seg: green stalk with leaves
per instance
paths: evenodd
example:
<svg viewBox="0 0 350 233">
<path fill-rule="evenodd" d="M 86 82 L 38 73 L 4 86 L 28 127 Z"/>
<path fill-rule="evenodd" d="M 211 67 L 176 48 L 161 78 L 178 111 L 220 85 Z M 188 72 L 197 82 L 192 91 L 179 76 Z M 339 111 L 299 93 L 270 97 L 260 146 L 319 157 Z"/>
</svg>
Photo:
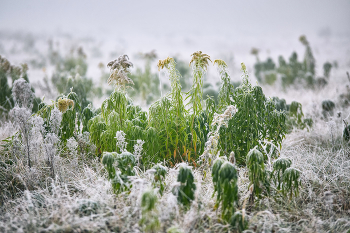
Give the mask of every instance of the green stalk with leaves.
<svg viewBox="0 0 350 233">
<path fill-rule="evenodd" d="M 235 209 L 238 203 L 239 198 L 238 193 L 238 188 L 237 184 L 238 178 L 237 170 L 233 164 L 221 158 L 217 158 L 214 163 L 212 170 L 212 174 L 214 187 L 214 194 L 217 193 L 216 200 L 216 209 L 221 205 L 221 216 L 224 221 L 229 222 L 231 218 L 235 212 Z"/>
<path fill-rule="evenodd" d="M 196 185 L 194 182 L 194 177 L 191 168 L 185 164 L 181 164 L 179 170 L 179 172 L 177 178 L 177 182 L 179 182 L 178 186 L 174 187 L 172 191 L 175 196 L 177 196 L 178 203 L 182 204 L 182 205 L 185 209 L 185 210 L 189 209 L 192 202 L 195 198 L 195 195 Z"/>
<path fill-rule="evenodd" d="M 281 112 L 275 110 L 275 105 L 274 101 L 267 99 L 264 94 L 261 87 L 257 86 L 253 87 L 248 80 L 249 76 L 245 66 L 242 62 L 243 80 L 241 86 L 235 89 L 232 99 L 238 112 L 229 120 L 227 128 L 221 127 L 220 130 L 220 148 L 227 156 L 233 150 L 235 154 L 237 163 L 242 165 L 246 163 L 246 157 L 249 151 L 256 146 L 258 146 L 260 141 L 267 139 L 271 141 L 276 145 L 281 146 L 281 144 L 286 132 L 286 122 L 285 113 Z"/>
</svg>

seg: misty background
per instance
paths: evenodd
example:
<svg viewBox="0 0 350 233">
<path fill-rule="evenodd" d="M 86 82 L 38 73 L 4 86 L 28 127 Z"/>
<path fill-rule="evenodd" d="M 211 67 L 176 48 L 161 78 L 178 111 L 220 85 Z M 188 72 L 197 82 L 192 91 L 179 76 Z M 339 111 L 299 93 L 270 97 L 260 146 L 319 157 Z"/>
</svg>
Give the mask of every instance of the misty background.
<svg viewBox="0 0 350 233">
<path fill-rule="evenodd" d="M 142 60 L 138 59 L 139 54 L 155 50 L 157 58 L 152 65 L 152 70 L 157 73 L 156 62 L 171 55 L 189 63 L 191 53 L 200 50 L 210 55 L 214 59 L 223 59 L 228 63 L 233 80 L 240 81 L 240 63 L 245 62 L 254 82 L 253 68 L 256 58 L 249 53 L 253 47 L 259 49 L 261 60 L 271 57 L 276 63 L 279 54 L 287 58 L 295 51 L 302 59 L 304 47 L 299 40 L 299 35 L 306 35 L 313 51 L 318 64 L 337 61 L 340 67 L 350 67 L 350 13 L 350 1 L 344 0 L 333 1 L 319 0 L 301 1 L 303 0 L 285 1 L 274 0 L 256 1 L 251 0 L 245 1 L 209 1 L 205 0 L 199 1 L 93 1 L 89 0 L 71 1 L 66 0 L 56 1 L 35 0 L 31 1 L 8 1 L 0 0 L 0 53 L 16 65 L 25 62 L 29 63 L 29 80 L 40 81 L 43 77 L 43 66 L 48 77 L 55 68 L 45 65 L 36 67 L 31 65 L 30 61 L 44 59 L 50 41 L 63 54 L 68 54 L 73 48 L 82 47 L 87 56 L 88 65 L 87 76 L 98 82 L 101 71 L 97 64 L 105 64 L 123 54 L 128 54 L 135 67 L 142 67 Z M 322 74 L 322 64 L 316 67 L 317 73 Z M 209 78 L 215 69 L 209 68 Z M 212 84 L 218 81 L 213 77 Z"/>
</svg>

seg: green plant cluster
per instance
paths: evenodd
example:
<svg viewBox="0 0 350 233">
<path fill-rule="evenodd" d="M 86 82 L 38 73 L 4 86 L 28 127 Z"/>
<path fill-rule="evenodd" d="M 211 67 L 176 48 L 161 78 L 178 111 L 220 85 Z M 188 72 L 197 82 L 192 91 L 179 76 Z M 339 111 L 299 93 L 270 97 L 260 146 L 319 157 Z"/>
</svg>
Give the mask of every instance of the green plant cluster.
<svg viewBox="0 0 350 233">
<path fill-rule="evenodd" d="M 160 195 L 163 195 L 165 188 L 166 184 L 165 183 L 165 177 L 167 173 L 167 168 L 161 165 L 162 164 L 158 164 L 152 167 L 152 168 L 154 171 L 152 184 L 153 188 L 157 188 Z"/>
<path fill-rule="evenodd" d="M 194 77 L 192 86 L 189 92 L 183 94 L 180 81 L 181 77 L 175 66 L 175 60 L 171 58 L 159 61 L 158 65 L 159 69 L 165 69 L 171 83 L 171 89 L 169 93 L 151 105 L 148 112 L 144 111 L 139 106 L 134 106 L 123 90 L 116 90 L 103 103 L 101 107 L 101 113 L 92 118 L 89 122 L 89 129 L 92 141 L 97 147 L 98 153 L 117 151 L 115 135 L 117 131 L 122 131 L 126 134 L 127 150 L 131 152 L 137 139 L 146 141 L 141 161 L 143 165 L 161 162 L 165 160 L 167 165 L 173 166 L 177 163 L 186 161 L 196 166 L 196 161 L 203 152 L 208 138 L 208 133 L 214 129 L 212 125 L 215 114 L 221 113 L 230 105 L 235 105 L 239 112 L 229 121 L 227 128 L 220 128 L 220 140 L 218 149 L 226 156 L 234 150 L 238 164 L 245 164 L 245 158 L 250 149 L 258 145 L 259 140 L 272 140 L 274 144 L 280 145 L 286 131 L 285 114 L 275 109 L 275 102 L 267 99 L 259 86 L 252 87 L 248 80 L 248 75 L 244 64 L 242 69 L 244 73 L 242 85 L 235 89 L 231 83 L 225 62 L 221 60 L 215 60 L 214 63 L 217 67 L 222 81 L 219 93 L 218 104 L 210 97 L 204 102 L 202 98 L 203 94 L 203 78 L 210 61 L 210 57 L 202 52 L 197 52 L 192 55 L 191 63 Z M 184 104 L 184 99 L 188 99 L 188 105 Z"/>
<path fill-rule="evenodd" d="M 302 104 L 296 101 L 292 101 L 292 103 L 291 104 L 287 104 L 285 100 L 286 99 L 279 99 L 278 97 L 274 97 L 271 99 L 275 102 L 276 110 L 281 111 L 285 113 L 286 117 L 287 132 L 291 132 L 294 128 L 301 129 L 305 129 L 305 128 L 309 129 L 313 126 L 313 122 L 312 118 L 305 118 L 302 109 Z M 328 110 L 328 107 L 327 112 L 332 110 Z"/>
<path fill-rule="evenodd" d="M 268 170 L 266 165 L 267 161 L 262 153 L 258 150 L 258 146 L 257 146 L 250 150 L 246 157 L 246 166 L 248 170 L 248 176 L 250 183 L 248 188 L 250 194 L 249 198 L 251 203 L 254 203 L 255 199 L 262 199 L 263 197 L 270 196 L 272 192 L 278 191 L 285 197 L 289 196 L 290 200 L 294 193 L 294 197 L 298 195 L 300 186 L 300 171 L 291 167 L 291 162 L 289 159 L 281 158 L 276 159 L 273 163 L 273 170 Z M 242 210 L 237 210 L 239 198 L 238 193 L 238 173 L 235 165 L 230 162 L 228 162 L 226 157 L 218 157 L 214 162 L 211 170 L 214 187 L 213 197 L 216 193 L 216 202 L 215 207 L 221 209 L 221 218 L 240 232 L 244 231 L 248 225 L 247 219 L 244 219 L 245 207 L 245 199 Z M 271 188 L 272 184 L 275 184 L 276 188 Z"/>
<path fill-rule="evenodd" d="M 87 132 L 88 130 L 88 123 L 91 118 L 95 115 L 95 112 L 90 104 L 84 108 L 82 108 L 82 102 L 77 93 L 71 91 L 67 96 L 62 95 L 58 97 L 54 103 L 50 104 L 42 103 L 39 105 L 39 109 L 36 114 L 41 116 L 44 121 L 45 131 L 50 132 L 53 130 L 50 128 L 51 122 L 51 112 L 55 107 L 59 109 L 62 113 L 62 119 L 59 130 L 58 134 L 60 137 L 61 141 L 65 143 L 69 138 L 74 137 L 80 133 Z"/>
<path fill-rule="evenodd" d="M 142 227 L 144 232 L 157 232 L 160 228 L 160 222 L 158 217 L 157 212 L 156 206 L 158 199 L 156 195 L 153 191 L 154 190 L 150 190 L 143 193 L 141 199 L 141 210 L 142 216 L 139 222 L 140 226 Z"/>
<path fill-rule="evenodd" d="M 260 83 L 264 84 L 273 85 L 276 81 L 279 76 L 281 77 L 282 85 L 284 89 L 292 85 L 297 84 L 302 84 L 307 88 L 324 87 L 328 82 L 330 75 L 332 64 L 327 62 L 323 65 L 324 73 L 324 77 L 316 78 L 316 70 L 315 72 L 316 62 L 311 47 L 308 41 L 305 36 L 300 36 L 299 40 L 305 47 L 305 53 L 303 61 L 298 61 L 298 55 L 295 51 L 291 55 L 288 62 L 281 56 L 278 57 L 278 65 L 276 65 L 272 58 L 269 58 L 265 61 L 261 61 L 258 55 L 259 51 L 255 48 L 252 49 L 251 54 L 255 55 L 257 61 L 254 67 L 254 72 L 256 77 Z"/>
<path fill-rule="evenodd" d="M 128 176 L 134 176 L 135 174 L 134 168 L 136 164 L 136 160 L 134 155 L 126 151 L 119 154 L 116 152 L 104 152 L 102 159 L 102 163 L 105 167 L 108 173 L 108 177 L 111 181 L 113 189 L 117 193 L 123 192 L 128 190 L 132 187 L 129 181 Z"/>
<path fill-rule="evenodd" d="M 265 97 L 261 87 L 258 86 L 252 87 L 248 79 L 248 74 L 244 64 L 242 64 L 243 78 L 242 85 L 235 89 L 235 90 L 231 97 L 233 103 L 237 109 L 237 113 L 229 120 L 228 127 L 220 129 L 220 148 L 225 155 L 231 154 L 232 150 L 235 154 L 236 160 L 238 164 L 243 165 L 246 163 L 246 156 L 250 150 L 259 144 L 259 141 L 262 141 L 266 139 L 271 141 L 276 145 L 281 145 L 283 139 L 287 129 L 286 124 L 286 113 L 276 110 L 275 102 Z"/>
<path fill-rule="evenodd" d="M 126 97 L 125 93 L 116 89 L 102 104 L 100 113 L 92 118 L 88 123 L 88 127 L 91 134 L 91 141 L 96 145 L 98 154 L 102 154 L 104 152 L 110 152 L 117 151 L 116 140 L 115 136 L 118 131 L 123 131 L 126 135 L 126 139 L 128 143 L 126 149 L 128 151 L 132 151 L 138 139 L 141 139 L 147 141 L 144 146 L 145 156 L 142 157 L 142 161 L 146 164 L 149 160 L 160 162 L 159 158 L 151 158 L 157 153 L 156 149 L 159 144 L 154 128 L 148 127 L 148 113 L 144 111 L 138 106 L 133 105 L 130 99 Z"/>
<path fill-rule="evenodd" d="M 102 92 L 100 87 L 94 87 L 92 79 L 86 77 L 88 67 L 86 59 L 86 55 L 81 47 L 76 49 L 72 49 L 71 53 L 66 57 L 61 57 L 59 53 L 52 51 L 52 54 L 56 54 L 56 59 L 53 59 L 52 62 L 56 68 L 51 78 L 51 82 L 58 92 L 63 95 L 68 95 L 72 90 L 76 93 L 82 108 L 83 109 L 88 106 L 91 102 L 88 100 L 93 94 L 97 95 Z"/>
</svg>

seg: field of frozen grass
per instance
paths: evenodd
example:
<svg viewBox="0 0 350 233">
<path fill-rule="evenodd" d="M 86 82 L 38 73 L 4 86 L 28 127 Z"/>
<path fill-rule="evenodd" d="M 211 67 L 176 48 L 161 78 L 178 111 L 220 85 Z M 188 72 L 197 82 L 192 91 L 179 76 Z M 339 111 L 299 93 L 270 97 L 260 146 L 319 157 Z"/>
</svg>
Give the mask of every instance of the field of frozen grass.
<svg viewBox="0 0 350 233">
<path fill-rule="evenodd" d="M 203 232 L 240 232 L 221 218 L 221 206 L 217 204 L 210 167 L 196 167 L 191 163 L 196 188 L 193 201 L 187 209 L 180 205 L 173 190 L 180 185 L 177 179 L 181 164 L 168 165 L 164 181 L 165 185 L 163 195 L 157 194 L 157 200 L 153 209 L 145 214 L 142 204 L 143 194 L 147 191 L 154 189 L 154 171 L 149 167 L 136 165 L 133 169 L 133 176 L 129 176 L 130 187 L 124 192 L 116 192 L 111 181 L 107 170 L 95 152 L 96 146 L 89 137 L 92 133 L 75 132 L 73 141 L 69 139 L 65 144 L 50 143 L 44 135 L 39 132 L 41 127 L 32 131 L 31 138 L 32 167 L 28 167 L 26 154 L 27 150 L 19 137 L 20 127 L 15 121 L 3 118 L 0 125 L 0 228 L 0 232 Z M 247 232 L 350 232 L 350 147 L 343 139 L 344 121 L 349 122 L 350 109 L 341 105 L 340 95 L 349 91 L 345 85 L 350 85 L 346 72 L 350 70 L 350 47 L 349 38 L 341 37 L 322 38 L 310 36 L 309 38 L 316 60 L 316 74 L 322 75 L 322 64 L 327 61 L 337 61 L 339 67 L 333 69 L 327 86 L 321 89 L 308 89 L 298 85 L 282 90 L 279 78 L 273 86 L 261 85 L 266 97 L 278 96 L 285 99 L 288 104 L 294 101 L 300 102 L 305 116 L 313 120 L 313 126 L 302 129 L 295 127 L 284 137 L 280 148 L 279 157 L 290 159 L 294 168 L 301 172 L 299 195 L 291 197 L 282 194 L 275 185 L 271 184 L 274 194 L 261 197 L 252 202 L 247 200 L 251 194 L 248 167 L 237 165 L 239 198 L 236 208 L 243 211 L 243 217 L 248 223 Z M 96 84 L 100 83 L 101 71 L 97 65 L 102 62 L 108 74 L 107 63 L 125 53 L 130 54 L 135 67 L 144 67 L 143 60 L 136 58 L 141 48 L 133 46 L 138 43 L 127 38 L 121 39 L 115 44 L 112 39 L 90 38 L 77 39 L 65 34 L 53 38 L 37 35 L 27 36 L 1 32 L 0 54 L 13 64 L 28 63 L 29 68 L 28 75 L 31 84 L 35 87 L 37 96 L 47 95 L 46 103 L 60 95 L 51 83 L 52 91 L 42 90 L 35 84 L 45 76 L 50 77 L 57 67 L 49 63 L 48 40 L 52 38 L 54 50 L 65 57 L 72 48 L 82 47 L 86 55 L 88 68 L 86 75 Z M 211 42 L 195 42 L 197 38 L 173 38 L 171 43 L 175 44 L 172 48 L 167 44 L 168 38 L 146 39 L 144 48 L 157 49 L 158 58 L 162 59 L 168 56 L 177 56 L 188 64 L 192 51 L 202 50 L 214 58 L 218 57 L 226 61 L 233 81 L 241 81 L 240 63 L 245 61 L 253 86 L 257 82 L 254 76 L 255 57 L 250 54 L 251 47 L 259 47 L 263 61 L 268 55 L 275 60 L 281 54 L 288 58 L 293 51 L 299 53 L 301 60 L 305 50 L 298 40 L 298 35 L 294 38 L 285 38 L 248 39 L 242 44 L 241 40 L 234 41 L 213 37 Z M 335 103 L 334 114 L 331 118 L 322 112 L 322 101 L 330 99 Z M 214 85 L 221 80 L 213 67 L 208 67 L 207 80 Z M 170 84 L 165 74 L 157 71 L 156 61 L 152 61 L 151 70 L 161 76 L 161 82 Z M 89 98 L 97 109 L 108 95 L 105 94 L 95 98 Z M 142 103 L 147 110 L 147 106 L 137 95 L 135 103 Z M 47 162 L 48 155 L 47 148 L 52 152 L 51 163 Z M 272 171 L 272 164 L 266 163 L 266 169 Z M 3 139 L 11 139 L 11 146 Z M 146 218 L 146 224 L 142 224 L 142 218 Z M 148 229 L 144 226 L 155 226 Z M 5 162 L 11 159 L 11 163 Z"/>
</svg>

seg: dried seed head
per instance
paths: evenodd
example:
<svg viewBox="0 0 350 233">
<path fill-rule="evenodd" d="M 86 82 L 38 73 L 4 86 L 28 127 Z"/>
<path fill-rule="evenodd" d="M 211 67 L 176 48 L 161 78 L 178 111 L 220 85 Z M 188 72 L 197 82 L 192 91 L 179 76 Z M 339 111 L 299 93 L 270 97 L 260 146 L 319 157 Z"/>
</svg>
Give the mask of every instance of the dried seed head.
<svg viewBox="0 0 350 233">
<path fill-rule="evenodd" d="M 121 55 L 116 59 L 108 63 L 107 65 L 110 69 L 110 76 L 107 82 L 108 82 L 109 86 L 113 81 L 115 81 L 117 86 L 124 86 L 127 84 L 134 84 L 132 80 L 127 76 L 130 73 L 129 68 L 133 66 L 133 65 L 129 60 L 128 62 L 129 58 L 127 55 Z"/>
<path fill-rule="evenodd" d="M 158 65 L 157 63 L 158 69 L 159 71 L 165 67 L 167 67 L 168 64 L 175 61 L 174 60 L 173 58 L 167 57 L 167 58 L 163 60 L 159 60 Z"/>
<path fill-rule="evenodd" d="M 214 66 L 216 64 L 219 66 L 217 67 L 222 67 L 226 68 L 227 66 L 227 64 L 225 63 L 226 62 L 220 59 L 216 59 L 215 61 L 214 59 Z"/>
<path fill-rule="evenodd" d="M 198 68 L 199 67 L 200 67 L 205 70 L 207 70 L 208 65 L 210 60 L 212 62 L 209 55 L 202 53 L 202 51 L 197 51 L 191 55 L 192 57 L 191 61 L 190 62 L 190 66 L 193 65 Z"/>
<path fill-rule="evenodd" d="M 24 64 L 21 64 L 22 69 L 22 73 L 26 73 L 28 70 L 28 65 L 26 63 L 22 63 Z"/>
<path fill-rule="evenodd" d="M 246 66 L 242 61 L 241 66 L 241 70 L 244 72 L 246 72 Z"/>
<path fill-rule="evenodd" d="M 69 106 L 73 106 L 71 107 L 74 108 L 74 101 L 66 98 L 62 99 L 64 98 L 59 98 L 58 101 L 58 109 L 63 113 L 65 113 Z"/>
<path fill-rule="evenodd" d="M 154 50 L 150 51 L 151 52 L 141 54 L 142 57 L 146 59 L 152 60 L 157 58 L 157 54 L 156 54 L 155 50 Z"/>
<path fill-rule="evenodd" d="M 10 63 L 7 59 L 0 56 L 0 69 L 1 69 L 5 72 L 9 71 L 11 67 Z"/>
<path fill-rule="evenodd" d="M 251 54 L 254 55 L 258 55 L 259 51 L 258 49 L 253 47 L 251 50 Z"/>
<path fill-rule="evenodd" d="M 309 41 L 308 43 L 307 39 L 305 35 L 301 35 L 299 38 L 300 42 L 304 45 L 306 46 L 309 45 Z"/>
</svg>

